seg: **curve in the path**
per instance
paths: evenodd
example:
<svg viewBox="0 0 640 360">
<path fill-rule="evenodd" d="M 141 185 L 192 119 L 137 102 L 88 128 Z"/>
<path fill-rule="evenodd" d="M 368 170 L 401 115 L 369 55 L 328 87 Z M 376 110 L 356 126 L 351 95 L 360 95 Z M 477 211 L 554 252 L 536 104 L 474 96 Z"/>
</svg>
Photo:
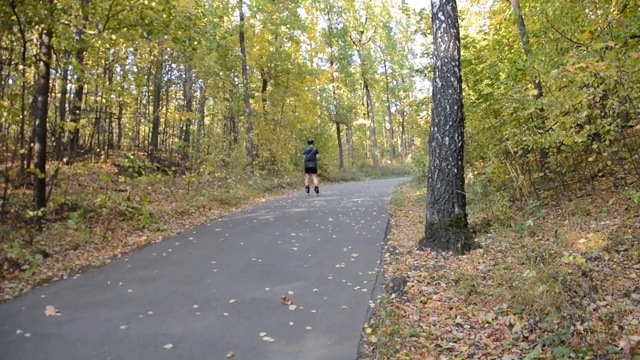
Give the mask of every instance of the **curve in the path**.
<svg viewBox="0 0 640 360">
<path fill-rule="evenodd" d="M 211 222 L 151 246 L 133 252 L 102 268 L 90 270 L 76 277 L 38 288 L 0 306 L 0 360 L 184 359 L 225 359 L 233 353 L 233 359 L 252 360 L 351 360 L 355 358 L 359 339 L 379 267 L 380 255 L 388 213 L 388 199 L 394 187 L 405 179 L 391 179 L 321 187 L 320 198 L 299 192 Z M 61 316 L 45 316 L 44 308 L 50 304 L 61 312 Z M 281 295 L 290 298 L 296 307 L 292 310 L 281 302 Z"/>
</svg>

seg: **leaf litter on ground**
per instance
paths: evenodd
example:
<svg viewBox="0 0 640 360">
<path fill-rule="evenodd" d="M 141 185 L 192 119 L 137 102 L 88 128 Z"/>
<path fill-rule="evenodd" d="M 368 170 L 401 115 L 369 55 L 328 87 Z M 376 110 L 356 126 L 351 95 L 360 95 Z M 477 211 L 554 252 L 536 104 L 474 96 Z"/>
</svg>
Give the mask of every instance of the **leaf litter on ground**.
<svg viewBox="0 0 640 360">
<path fill-rule="evenodd" d="M 424 229 L 425 194 L 419 185 L 410 184 L 400 188 L 394 196 L 401 196 L 403 205 L 392 207 L 392 228 L 387 249 L 395 249 L 385 253 L 384 273 L 387 279 L 405 275 L 407 284 L 402 294 L 386 294 L 378 300 L 363 335 L 368 360 L 399 359 L 541 359 L 564 358 L 596 359 L 605 356 L 609 359 L 635 359 L 639 357 L 638 340 L 640 333 L 640 305 L 633 295 L 640 292 L 638 263 L 640 259 L 640 240 L 640 212 L 629 211 L 634 205 L 614 191 L 596 196 L 579 198 L 545 208 L 543 214 L 533 221 L 526 211 L 514 213 L 511 223 L 492 227 L 490 232 L 477 236 L 482 247 L 463 256 L 415 250 Z M 625 219 L 617 222 L 605 222 L 609 219 Z M 470 217 L 471 222 L 483 220 Z"/>
</svg>

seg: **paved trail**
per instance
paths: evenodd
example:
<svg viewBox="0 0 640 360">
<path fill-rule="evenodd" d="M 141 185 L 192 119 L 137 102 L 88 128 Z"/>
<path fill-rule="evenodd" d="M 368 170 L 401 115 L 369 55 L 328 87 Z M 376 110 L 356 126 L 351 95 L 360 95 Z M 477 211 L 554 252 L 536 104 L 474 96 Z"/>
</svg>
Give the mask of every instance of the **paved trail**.
<svg viewBox="0 0 640 360">
<path fill-rule="evenodd" d="M 0 360 L 12 360 L 185 359 L 224 360 L 230 351 L 236 360 L 352 360 L 356 358 L 358 344 L 378 272 L 381 249 L 388 217 L 388 197 L 401 178 L 321 187 L 320 198 L 299 192 L 211 222 L 125 256 L 102 268 L 87 271 L 80 276 L 35 289 L 16 299 L 0 305 Z M 61 316 L 45 316 L 44 308 L 51 304 L 61 312 Z M 297 308 L 293 310 L 280 302 L 282 294 L 292 299 Z"/>
</svg>

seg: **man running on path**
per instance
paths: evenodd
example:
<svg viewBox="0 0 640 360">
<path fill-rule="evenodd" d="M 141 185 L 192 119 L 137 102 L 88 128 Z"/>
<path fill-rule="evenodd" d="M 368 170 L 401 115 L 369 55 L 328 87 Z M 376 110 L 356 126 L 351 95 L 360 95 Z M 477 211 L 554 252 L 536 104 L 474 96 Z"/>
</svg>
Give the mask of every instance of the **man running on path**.
<svg viewBox="0 0 640 360">
<path fill-rule="evenodd" d="M 314 191 L 318 197 L 319 193 L 318 180 L 317 171 L 317 162 L 319 158 L 319 153 L 318 149 L 314 145 L 314 140 L 310 137 L 307 142 L 308 144 L 303 153 L 304 157 L 305 179 L 305 185 L 306 193 L 310 195 L 309 176 L 312 175 L 313 179 Z"/>
</svg>

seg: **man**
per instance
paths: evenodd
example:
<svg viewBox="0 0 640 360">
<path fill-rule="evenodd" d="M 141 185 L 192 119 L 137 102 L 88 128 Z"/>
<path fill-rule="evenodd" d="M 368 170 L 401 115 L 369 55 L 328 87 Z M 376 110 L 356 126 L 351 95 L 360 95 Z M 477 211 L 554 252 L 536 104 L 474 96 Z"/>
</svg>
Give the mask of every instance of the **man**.
<svg viewBox="0 0 640 360">
<path fill-rule="evenodd" d="M 319 153 L 318 149 L 314 145 L 314 140 L 310 137 L 307 142 L 308 144 L 303 153 L 304 157 L 305 179 L 305 185 L 306 193 L 310 194 L 309 178 L 311 174 L 312 178 L 313 176 L 314 191 L 318 197 L 319 193 L 318 181 L 317 170 L 317 164 L 319 157 Z"/>
</svg>

